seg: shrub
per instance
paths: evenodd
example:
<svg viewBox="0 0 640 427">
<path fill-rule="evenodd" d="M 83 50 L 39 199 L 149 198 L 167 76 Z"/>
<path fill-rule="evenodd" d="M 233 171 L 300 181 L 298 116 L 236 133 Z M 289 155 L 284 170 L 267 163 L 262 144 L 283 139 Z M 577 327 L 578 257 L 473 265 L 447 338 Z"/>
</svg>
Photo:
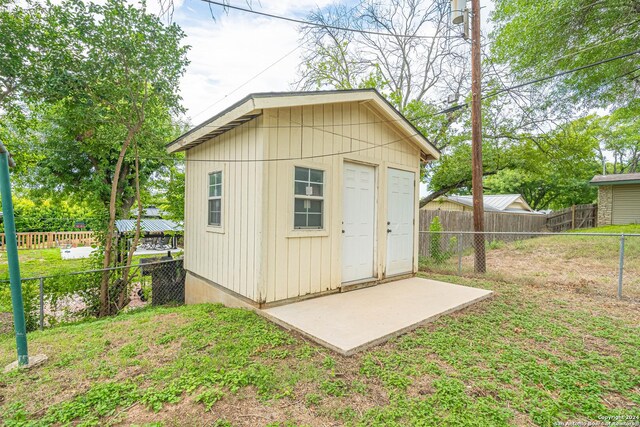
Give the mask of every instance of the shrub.
<svg viewBox="0 0 640 427">
<path fill-rule="evenodd" d="M 430 258 L 436 263 L 440 263 L 447 259 L 450 255 L 447 251 L 442 249 L 441 243 L 443 227 L 438 216 L 435 216 L 432 221 L 429 228 L 430 233 L 429 238 Z"/>
</svg>

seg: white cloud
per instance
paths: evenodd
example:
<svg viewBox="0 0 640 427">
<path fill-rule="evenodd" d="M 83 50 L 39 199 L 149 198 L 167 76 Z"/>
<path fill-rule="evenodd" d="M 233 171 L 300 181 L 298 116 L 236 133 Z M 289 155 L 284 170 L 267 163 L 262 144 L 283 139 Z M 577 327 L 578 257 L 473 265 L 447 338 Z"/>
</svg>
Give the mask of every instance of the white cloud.
<svg viewBox="0 0 640 427">
<path fill-rule="evenodd" d="M 181 84 L 181 92 L 187 112 L 193 124 L 201 122 L 249 93 L 260 91 L 277 91 L 288 90 L 295 79 L 299 63 L 300 48 L 287 56 L 300 43 L 296 24 L 239 11 L 229 10 L 225 12 L 216 6 L 211 6 L 216 20 L 211 17 L 211 11 L 199 1 L 189 0 L 176 9 L 175 20 L 187 34 L 186 43 L 192 47 L 188 55 L 191 62 Z M 302 18 L 311 10 L 326 5 L 328 1 L 293 0 L 275 1 L 263 1 L 253 4 L 254 9 L 271 13 Z M 278 60 L 281 60 L 259 76 L 254 77 Z M 233 2 L 238 5 L 244 5 L 240 2 Z"/>
</svg>

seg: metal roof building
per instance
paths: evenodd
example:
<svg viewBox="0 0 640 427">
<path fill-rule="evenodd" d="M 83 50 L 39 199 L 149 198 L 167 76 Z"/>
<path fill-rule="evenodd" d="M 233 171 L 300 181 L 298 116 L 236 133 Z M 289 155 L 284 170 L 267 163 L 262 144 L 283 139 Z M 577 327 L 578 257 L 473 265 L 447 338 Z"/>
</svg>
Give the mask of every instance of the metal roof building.
<svg viewBox="0 0 640 427">
<path fill-rule="evenodd" d="M 533 214 L 539 214 L 532 209 L 520 194 L 504 194 L 502 195 L 483 195 L 484 210 L 488 212 L 514 213 Z M 472 210 L 473 202 L 471 195 L 452 195 L 450 196 L 442 196 L 426 204 L 422 209 L 429 210 L 435 210 L 440 209 L 445 210 L 464 211 L 468 211 Z"/>
<path fill-rule="evenodd" d="M 169 232 L 173 233 L 175 232 L 182 233 L 183 229 L 182 225 L 170 220 L 158 219 L 141 219 L 141 232 L 144 234 L 160 234 Z M 136 228 L 136 219 L 123 219 L 121 220 L 116 220 L 116 228 L 119 233 L 123 233 L 134 232 Z"/>
</svg>

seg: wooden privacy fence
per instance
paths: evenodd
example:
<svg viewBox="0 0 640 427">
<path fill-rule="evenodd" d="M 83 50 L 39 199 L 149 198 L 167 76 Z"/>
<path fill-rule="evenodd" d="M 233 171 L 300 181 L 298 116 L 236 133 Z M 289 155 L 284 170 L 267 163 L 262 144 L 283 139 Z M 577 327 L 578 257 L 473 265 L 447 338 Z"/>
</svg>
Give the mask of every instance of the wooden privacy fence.
<svg viewBox="0 0 640 427">
<path fill-rule="evenodd" d="M 597 205 L 593 204 L 589 204 L 587 205 L 577 205 L 558 211 L 553 212 L 547 215 L 547 229 L 552 232 L 561 232 L 573 229 L 589 228 L 597 226 Z"/>
<path fill-rule="evenodd" d="M 576 205 L 571 207 L 545 215 L 541 214 L 524 214 L 485 212 L 484 221 L 485 237 L 487 241 L 497 240 L 510 241 L 533 237 L 515 234 L 511 235 L 491 235 L 492 232 L 521 233 L 560 232 L 574 229 L 595 227 L 597 223 L 597 205 Z M 419 254 L 425 256 L 429 256 L 429 227 L 435 216 L 439 217 L 444 232 L 466 232 L 473 231 L 473 212 L 435 210 L 420 210 L 419 225 L 420 234 L 419 239 Z M 462 237 L 458 236 L 464 249 L 473 245 L 473 238 L 467 235 Z M 442 234 L 442 250 L 446 250 L 450 242 L 455 235 Z"/>
<path fill-rule="evenodd" d="M 64 246 L 76 247 L 79 246 L 88 246 L 92 244 L 94 240 L 92 231 L 81 231 L 77 232 L 22 232 L 16 233 L 17 241 L 17 245 L 19 249 L 43 249 Z M 5 251 L 6 239 L 5 233 L 0 233 L 0 251 Z"/>
<path fill-rule="evenodd" d="M 427 257 L 429 253 L 429 233 L 423 233 L 429 231 L 429 227 L 435 216 L 439 217 L 443 231 L 473 231 L 473 213 L 471 212 L 436 210 L 420 210 L 419 229 L 421 232 L 419 238 L 419 254 Z M 485 212 L 484 221 L 484 228 L 486 233 L 497 232 L 529 232 L 533 233 L 546 231 L 547 217 L 543 214 L 515 214 L 505 213 Z M 471 246 L 473 242 L 472 236 L 466 236 L 463 246 L 465 248 Z M 488 241 L 493 240 L 494 236 L 486 235 Z M 501 236 L 499 240 L 504 240 L 506 236 Z M 443 242 L 448 239 L 443 238 Z"/>
<path fill-rule="evenodd" d="M 505 213 L 485 212 L 484 221 L 486 232 L 537 232 L 544 231 L 547 221 L 546 215 L 540 214 L 515 214 Z M 431 223 L 434 217 L 438 216 L 442 225 L 443 231 L 473 231 L 473 216 L 472 212 L 451 211 L 437 210 L 420 210 L 420 231 L 428 231 Z"/>
</svg>

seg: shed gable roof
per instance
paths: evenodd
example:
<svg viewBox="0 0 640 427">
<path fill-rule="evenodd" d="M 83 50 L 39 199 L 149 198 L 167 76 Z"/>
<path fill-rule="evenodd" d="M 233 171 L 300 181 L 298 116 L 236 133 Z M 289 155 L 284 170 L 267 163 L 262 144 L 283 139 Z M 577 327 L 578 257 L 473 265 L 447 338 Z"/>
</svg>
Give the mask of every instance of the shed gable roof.
<svg viewBox="0 0 640 427">
<path fill-rule="evenodd" d="M 375 89 L 357 89 L 353 90 L 341 90 L 306 92 L 285 92 L 257 93 L 251 94 L 214 116 L 190 130 L 167 145 L 167 149 L 170 153 L 187 150 L 257 117 L 262 114 L 262 109 L 350 102 L 358 101 L 370 103 L 379 112 L 390 119 L 389 123 L 395 125 L 398 131 L 421 150 L 426 160 L 434 160 L 439 158 L 440 153 L 426 138 L 422 133 L 418 130 Z"/>
</svg>

